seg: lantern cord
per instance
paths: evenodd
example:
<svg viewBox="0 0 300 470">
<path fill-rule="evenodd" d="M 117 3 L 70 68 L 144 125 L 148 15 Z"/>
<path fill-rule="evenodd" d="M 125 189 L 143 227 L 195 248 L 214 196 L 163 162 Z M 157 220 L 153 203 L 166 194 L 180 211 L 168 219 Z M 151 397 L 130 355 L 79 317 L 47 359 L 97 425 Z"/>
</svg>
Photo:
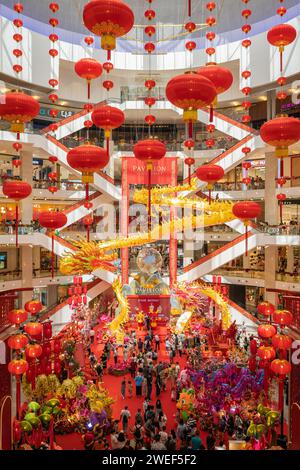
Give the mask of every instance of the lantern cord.
<svg viewBox="0 0 300 470">
<path fill-rule="evenodd" d="M 209 122 L 212 123 L 213 121 L 214 113 L 214 109 L 212 104 L 210 105 L 210 109 Z"/>
<path fill-rule="evenodd" d="M 109 159 L 109 152 L 110 154 L 109 149 L 109 143 L 110 139 L 108 136 L 106 139 L 106 145 L 107 155 Z"/>
<path fill-rule="evenodd" d="M 88 98 L 88 100 L 90 100 L 91 94 L 91 82 L 88 78 L 87 82 Z"/>
<path fill-rule="evenodd" d="M 148 231 L 150 235 L 151 229 L 151 169 L 148 169 Z"/>
<path fill-rule="evenodd" d="M 111 51 L 109 50 L 107 50 L 107 60 L 110 61 L 111 61 Z"/>
<path fill-rule="evenodd" d="M 86 183 L 85 188 L 85 196 L 87 202 L 89 199 L 89 185 L 90 184 Z"/>
<path fill-rule="evenodd" d="M 283 70 L 283 53 L 284 52 L 280 51 L 280 71 L 282 74 Z"/>
<path fill-rule="evenodd" d="M 247 258 L 248 255 L 248 227 L 246 224 L 245 229 L 245 254 Z"/>
<path fill-rule="evenodd" d="M 211 188 L 209 188 L 209 204 L 211 204 Z"/>
<path fill-rule="evenodd" d="M 52 232 L 51 239 L 52 246 L 51 253 L 51 266 L 52 280 L 54 277 L 54 235 Z"/>
<path fill-rule="evenodd" d="M 90 242 L 90 228 L 88 224 L 87 227 L 87 242 Z"/>
<path fill-rule="evenodd" d="M 18 376 L 16 376 L 16 415 L 18 420 L 19 418 L 21 403 L 21 384 L 20 377 Z"/>
<path fill-rule="evenodd" d="M 283 206 L 282 201 L 280 201 L 280 224 L 282 225 L 283 224 L 282 217 L 282 204 Z"/>
<path fill-rule="evenodd" d="M 284 170 L 284 162 L 282 157 L 281 156 L 280 163 L 280 178 L 284 177 L 283 176 Z"/>
<path fill-rule="evenodd" d="M 191 0 L 188 0 L 188 16 L 191 17 L 191 12 L 192 8 L 190 7 L 192 7 L 191 2 Z"/>
<path fill-rule="evenodd" d="M 19 244 L 18 240 L 18 236 L 19 220 L 19 210 L 18 203 L 16 203 L 16 212 L 15 210 L 16 218 L 15 228 L 16 234 L 16 248 L 18 248 Z"/>
<path fill-rule="evenodd" d="M 190 120 L 188 123 L 188 134 L 189 138 L 192 138 L 193 136 L 193 122 Z"/>
<path fill-rule="evenodd" d="M 190 186 L 191 182 L 191 165 L 188 165 L 188 183 Z"/>
<path fill-rule="evenodd" d="M 278 381 L 278 411 L 282 412 L 283 408 L 284 394 L 284 380 L 281 378 L 279 378 Z"/>
</svg>

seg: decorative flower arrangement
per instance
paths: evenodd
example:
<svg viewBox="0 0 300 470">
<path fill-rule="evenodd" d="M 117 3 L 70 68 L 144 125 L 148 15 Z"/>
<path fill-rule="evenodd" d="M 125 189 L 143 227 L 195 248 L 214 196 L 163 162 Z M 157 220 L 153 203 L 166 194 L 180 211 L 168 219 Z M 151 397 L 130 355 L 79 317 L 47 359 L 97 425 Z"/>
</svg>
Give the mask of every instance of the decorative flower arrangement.
<svg viewBox="0 0 300 470">
<path fill-rule="evenodd" d="M 111 366 L 110 366 L 108 370 L 109 374 L 117 376 L 121 376 L 127 374 L 129 370 L 129 366 L 128 362 L 120 362 L 115 365 Z"/>
</svg>

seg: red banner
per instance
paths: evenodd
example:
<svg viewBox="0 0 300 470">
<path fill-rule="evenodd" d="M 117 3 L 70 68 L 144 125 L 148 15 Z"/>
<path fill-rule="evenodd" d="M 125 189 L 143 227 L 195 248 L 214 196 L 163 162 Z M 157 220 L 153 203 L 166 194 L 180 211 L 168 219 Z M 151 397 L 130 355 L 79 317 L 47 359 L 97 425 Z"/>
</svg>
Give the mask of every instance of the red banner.
<svg viewBox="0 0 300 470">
<path fill-rule="evenodd" d="M 177 180 L 177 172 L 174 176 L 174 160 L 176 163 L 177 159 L 173 157 L 168 158 L 166 157 L 156 162 L 153 162 L 153 169 L 151 175 L 151 180 L 153 185 L 170 185 L 175 176 Z M 122 157 L 122 163 L 125 159 L 127 170 L 127 183 L 130 184 L 147 185 L 147 173 L 146 162 L 142 162 L 135 158 L 129 157 Z"/>
<path fill-rule="evenodd" d="M 137 311 L 141 311 L 145 314 L 149 314 L 151 305 L 153 306 L 155 311 L 157 311 L 158 307 L 161 307 L 161 313 L 158 314 L 158 321 L 165 321 L 168 319 L 170 312 L 170 295 L 150 296 L 152 295 L 128 295 L 127 298 L 129 303 L 130 309 L 130 317 L 135 317 Z"/>
</svg>

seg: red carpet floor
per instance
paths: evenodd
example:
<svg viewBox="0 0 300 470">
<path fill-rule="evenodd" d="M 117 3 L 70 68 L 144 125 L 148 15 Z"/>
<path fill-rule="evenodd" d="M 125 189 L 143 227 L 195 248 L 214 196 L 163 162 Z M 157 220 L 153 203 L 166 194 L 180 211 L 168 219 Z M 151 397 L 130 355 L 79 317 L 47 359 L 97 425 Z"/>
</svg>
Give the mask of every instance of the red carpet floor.
<svg viewBox="0 0 300 470">
<path fill-rule="evenodd" d="M 124 400 L 121 395 L 121 382 L 125 376 L 127 382 L 131 378 L 129 373 L 124 376 L 116 377 L 106 373 L 103 378 L 104 385 L 108 390 L 110 395 L 115 401 L 113 408 L 113 419 L 119 419 L 121 411 L 127 404 L 132 417 L 129 423 L 129 428 L 133 428 L 135 414 L 139 408 L 141 408 L 145 397 L 135 397 L 135 385 L 133 380 L 133 397 L 129 399 L 128 394 Z M 175 421 L 176 407 L 176 402 L 171 400 L 171 396 L 170 383 L 168 382 L 166 391 L 161 391 L 159 398 L 162 404 L 163 410 L 167 417 L 167 430 L 176 429 L 177 425 Z M 56 442 L 65 450 L 78 450 L 83 449 L 83 446 L 80 435 L 74 433 L 67 435 L 56 437 Z M 158 360 L 169 361 L 169 357 L 165 348 L 165 338 L 167 334 L 167 327 L 159 327 L 157 331 L 161 339 L 161 347 L 159 354 Z M 92 348 L 97 358 L 100 356 L 104 345 L 95 343 Z M 183 368 L 187 359 L 184 355 L 181 359 L 178 355 L 174 361 L 178 361 Z M 155 394 L 155 384 L 153 379 L 152 401 L 150 403 L 155 404 L 157 398 Z M 112 356 L 107 367 L 113 364 Z M 144 332 L 139 332 L 137 336 L 144 336 Z M 120 361 L 121 359 L 121 348 L 120 350 Z"/>
</svg>

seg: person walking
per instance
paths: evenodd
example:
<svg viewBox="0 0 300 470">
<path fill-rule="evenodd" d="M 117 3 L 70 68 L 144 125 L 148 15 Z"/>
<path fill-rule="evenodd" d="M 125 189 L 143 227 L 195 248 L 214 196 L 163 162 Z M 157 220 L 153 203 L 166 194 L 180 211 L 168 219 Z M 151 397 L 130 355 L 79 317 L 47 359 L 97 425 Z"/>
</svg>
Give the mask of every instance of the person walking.
<svg viewBox="0 0 300 470">
<path fill-rule="evenodd" d="M 124 400 L 126 396 L 126 381 L 124 378 L 121 383 L 121 395 Z"/>
<path fill-rule="evenodd" d="M 136 390 L 136 396 L 141 396 L 142 394 L 142 390 L 143 376 L 139 373 L 138 373 L 134 380 L 135 380 Z"/>
<path fill-rule="evenodd" d="M 123 432 L 126 434 L 127 433 L 129 421 L 131 417 L 131 414 L 129 410 L 128 411 L 128 406 L 126 405 L 123 410 L 122 410 L 120 415 L 120 419 L 122 423 Z"/>
<path fill-rule="evenodd" d="M 156 334 L 155 337 L 155 352 L 158 352 L 160 349 L 160 338 L 158 334 Z"/>
</svg>

